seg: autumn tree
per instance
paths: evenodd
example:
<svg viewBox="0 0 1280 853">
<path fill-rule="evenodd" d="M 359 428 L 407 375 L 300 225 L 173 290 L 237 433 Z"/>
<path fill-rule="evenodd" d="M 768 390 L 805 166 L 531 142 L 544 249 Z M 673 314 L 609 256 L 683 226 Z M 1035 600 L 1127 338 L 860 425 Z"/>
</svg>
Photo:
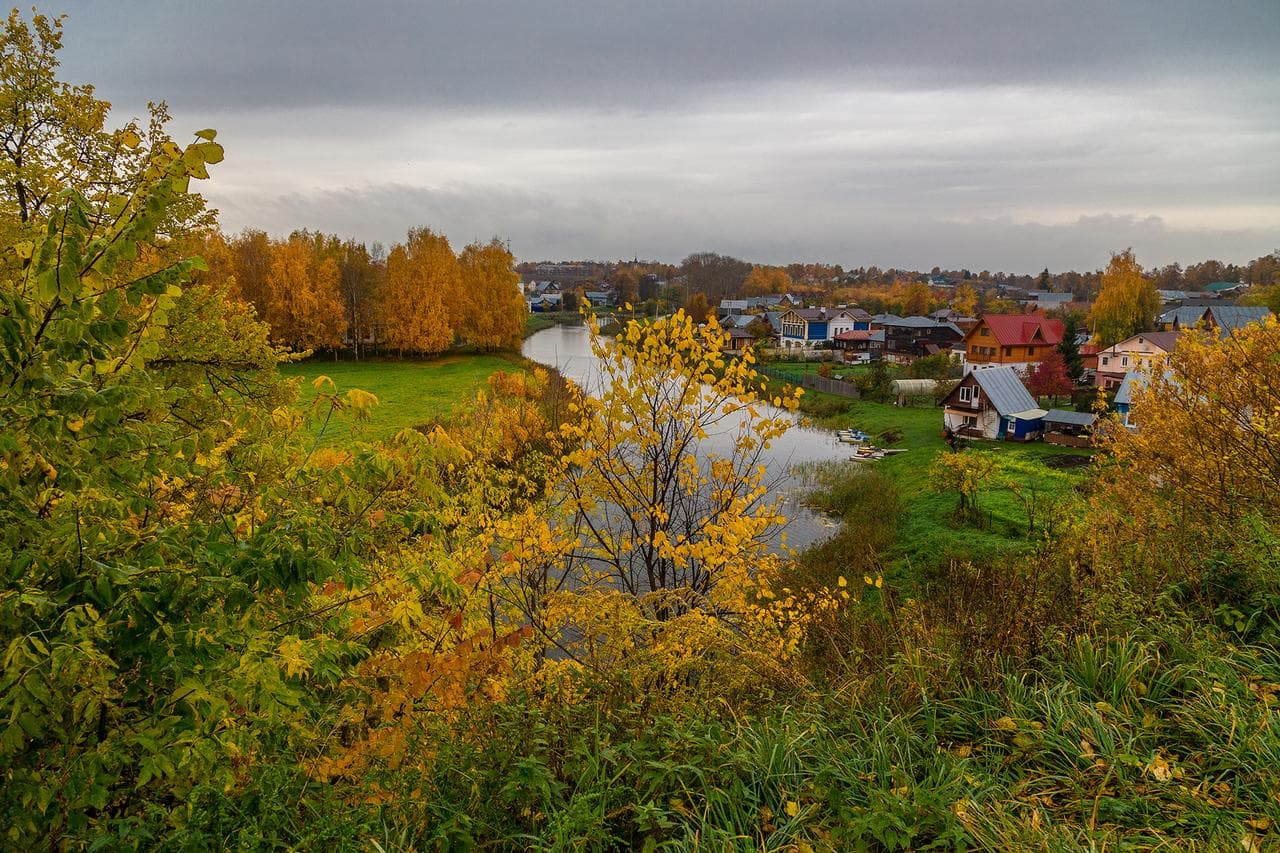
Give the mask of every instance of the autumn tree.
<svg viewBox="0 0 1280 853">
<path fill-rule="evenodd" d="M 335 259 L 319 257 L 314 244 L 305 235 L 294 235 L 289 240 L 271 244 L 271 259 L 266 281 L 269 294 L 266 317 L 275 339 L 285 343 L 297 350 L 339 347 L 347 326 L 339 286 L 339 270 Z"/>
<path fill-rule="evenodd" d="M 1248 577 L 1248 572 L 1266 572 L 1274 584 L 1274 549 L 1258 545 L 1259 537 L 1280 518 L 1280 358 L 1280 323 L 1273 317 L 1220 338 L 1208 329 L 1183 332 L 1164 370 L 1153 372 L 1136 385 L 1129 418 L 1137 429 L 1128 429 L 1114 417 L 1101 422 L 1100 433 L 1114 463 L 1105 468 L 1091 504 L 1093 559 L 1110 574 L 1121 573 L 1146 593 L 1156 595 L 1166 582 L 1198 578 L 1214 567 Z M 1270 566 L 1258 557 L 1270 550 Z"/>
<path fill-rule="evenodd" d="M 982 490 L 989 485 L 999 466 L 998 458 L 992 453 L 984 451 L 951 451 L 938 454 L 930 470 L 930 480 L 933 490 L 942 493 L 956 493 L 959 499 L 955 512 L 958 521 L 979 525 L 983 522 L 979 498 Z"/>
<path fill-rule="evenodd" d="M 57 79 L 63 20 L 34 12 L 29 22 L 15 9 L 11 11 L 0 34 L 0 137 L 0 183 L 10 190 L 4 198 L 12 223 L 19 227 L 44 220 L 62 190 L 73 189 L 80 193 L 91 221 L 120 214 L 120 206 L 136 187 L 154 151 L 163 147 L 171 158 L 182 153 L 164 129 L 170 117 L 164 102 L 149 103 L 146 121 L 131 119 L 118 129 L 108 131 L 104 125 L 112 105 L 96 97 L 93 85 L 73 85 Z M 209 228 L 214 220 L 198 193 L 188 193 L 166 206 L 161 230 L 172 235 L 188 224 Z M 146 246 L 157 254 L 163 251 L 158 243 Z M 208 175 L 202 164 L 195 164 L 199 176 Z"/>
<path fill-rule="evenodd" d="M 965 317 L 974 317 L 977 309 L 977 293 L 973 286 L 966 281 L 957 286 L 950 303 L 950 308 Z"/>
<path fill-rule="evenodd" d="M 632 264 L 622 264 L 611 272 L 608 279 L 613 287 L 615 305 L 633 304 L 641 300 L 640 287 L 642 275 L 642 269 Z"/>
<path fill-rule="evenodd" d="M 271 264 L 271 240 L 265 231 L 246 229 L 232 239 L 231 246 L 234 253 L 234 271 L 240 296 L 254 307 L 259 317 L 266 318 L 271 296 L 268 281 Z"/>
<path fill-rule="evenodd" d="M 740 293 L 743 282 L 752 269 L 751 265 L 739 259 L 710 252 L 690 254 L 681 264 L 681 272 L 686 277 L 691 291 L 703 293 L 711 304 L 716 305 L 723 299 L 732 297 Z"/>
<path fill-rule="evenodd" d="M 685 301 L 684 312 L 694 323 L 699 324 L 705 323 L 709 317 L 714 316 L 706 295 L 700 292 L 695 292 Z"/>
<path fill-rule="evenodd" d="M 906 287 L 903 297 L 902 312 L 904 316 L 919 316 L 928 312 L 933 300 L 933 294 L 929 287 L 922 282 L 913 282 Z"/>
<path fill-rule="evenodd" d="M 1145 277 L 1131 250 L 1113 255 L 1102 277 L 1101 289 L 1090 313 L 1089 318 L 1100 347 L 1107 347 L 1140 332 L 1151 330 L 1161 303 L 1153 283 Z"/>
<path fill-rule="evenodd" d="M 339 285 L 353 354 L 358 358 L 365 340 L 376 328 L 378 316 L 378 304 L 386 268 L 379 258 L 363 243 L 353 240 L 343 242 L 339 262 Z"/>
<path fill-rule="evenodd" d="M 1074 390 L 1074 384 L 1068 372 L 1064 358 L 1058 348 L 1047 350 L 1041 361 L 1031 366 L 1027 372 L 1026 386 L 1031 393 L 1037 397 L 1047 397 L 1069 396 Z"/>
<path fill-rule="evenodd" d="M 519 287 L 519 277 L 514 268 L 514 258 L 501 241 L 495 238 L 488 245 L 472 244 L 465 247 L 458 260 L 463 299 L 463 309 L 458 320 L 458 334 L 468 343 L 486 350 L 515 346 L 521 339 L 527 318 L 527 305 Z"/>
<path fill-rule="evenodd" d="M 425 228 L 410 229 L 405 243 L 394 246 L 387 260 L 387 276 L 381 307 L 386 341 L 391 347 L 420 353 L 439 353 L 451 346 L 455 340 L 462 299 L 459 265 L 446 237 Z"/>
<path fill-rule="evenodd" d="M 599 397 L 581 399 L 579 417 L 562 428 L 568 452 L 561 461 L 553 500 L 500 524 L 513 542 L 511 577 L 540 636 L 554 639 L 560 661 L 544 661 L 542 677 L 607 678 L 621 690 L 644 692 L 650 702 L 664 691 L 683 690 L 696 678 L 700 691 L 726 692 L 768 676 L 787 677 L 778 667 L 797 653 L 806 617 L 827 605 L 778 588 L 778 560 L 766 545 L 784 520 L 761 463 L 764 449 L 791 426 L 799 391 L 772 400 L 784 410 L 768 410 L 749 354 L 727 361 L 720 352 L 728 339 L 716 323 L 701 326 L 680 310 L 674 316 L 647 323 L 630 321 L 614 340 L 591 339 L 603 372 Z"/>
<path fill-rule="evenodd" d="M 754 265 L 744 280 L 741 293 L 745 296 L 758 296 L 774 294 L 784 294 L 789 292 L 795 287 L 791 277 L 784 268 L 774 266 Z"/>
</svg>

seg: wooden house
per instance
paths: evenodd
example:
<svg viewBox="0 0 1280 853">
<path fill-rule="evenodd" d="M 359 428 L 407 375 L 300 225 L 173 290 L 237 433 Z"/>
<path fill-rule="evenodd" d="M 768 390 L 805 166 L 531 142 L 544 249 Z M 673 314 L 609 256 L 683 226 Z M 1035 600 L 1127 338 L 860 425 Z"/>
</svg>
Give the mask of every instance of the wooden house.
<svg viewBox="0 0 1280 853">
<path fill-rule="evenodd" d="M 1063 339 L 1064 329 L 1062 321 L 1035 314 L 1015 315 L 983 315 L 978 322 L 963 338 L 965 371 L 994 366 L 1008 366 L 1024 371 L 1040 362 L 1050 350 L 1059 345 Z"/>
<path fill-rule="evenodd" d="M 944 430 L 970 438 L 1017 440 L 1032 440 L 1040 435 L 1046 410 L 1038 408 L 1036 401 L 1026 389 L 1017 371 L 1007 365 L 976 369 L 967 374 L 944 400 Z"/>
</svg>

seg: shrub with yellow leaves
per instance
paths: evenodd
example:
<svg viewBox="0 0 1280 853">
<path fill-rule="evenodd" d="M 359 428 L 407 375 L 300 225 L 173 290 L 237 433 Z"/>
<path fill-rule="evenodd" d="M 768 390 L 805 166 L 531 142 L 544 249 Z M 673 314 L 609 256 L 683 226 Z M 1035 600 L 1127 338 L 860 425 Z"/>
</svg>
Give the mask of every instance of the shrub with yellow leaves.
<svg viewBox="0 0 1280 853">
<path fill-rule="evenodd" d="M 600 397 L 578 401 L 575 419 L 561 428 L 567 451 L 561 458 L 550 503 L 498 522 L 504 540 L 510 542 L 507 594 L 547 643 L 547 655 L 530 662 L 532 676 L 548 655 L 555 660 L 555 684 L 576 675 L 578 685 L 604 682 L 649 696 L 672 695 L 697 683 L 699 692 L 727 693 L 798 678 L 788 663 L 797 655 L 806 622 L 816 613 L 835 607 L 838 597 L 823 590 L 802 594 L 777 584 L 779 560 L 767 544 L 785 521 L 762 462 L 765 449 L 791 426 L 800 391 L 791 389 L 773 401 L 784 410 L 768 409 L 749 353 L 739 360 L 724 359 L 725 335 L 714 320 L 701 327 L 682 311 L 654 322 L 630 321 L 615 338 L 600 338 L 594 318 L 589 320 L 604 377 Z"/>
</svg>

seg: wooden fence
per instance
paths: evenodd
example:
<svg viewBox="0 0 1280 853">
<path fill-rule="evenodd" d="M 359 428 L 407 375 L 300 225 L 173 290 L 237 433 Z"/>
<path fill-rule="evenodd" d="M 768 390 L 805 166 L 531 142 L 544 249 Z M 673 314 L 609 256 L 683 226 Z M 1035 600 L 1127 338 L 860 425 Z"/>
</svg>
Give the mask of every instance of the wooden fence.
<svg viewBox="0 0 1280 853">
<path fill-rule="evenodd" d="M 792 371 L 777 367 L 760 367 L 757 371 L 771 378 L 795 385 L 799 385 L 803 388 L 854 399 L 858 399 L 860 395 L 858 389 L 851 383 L 824 377 L 811 373 L 804 373 Z"/>
</svg>

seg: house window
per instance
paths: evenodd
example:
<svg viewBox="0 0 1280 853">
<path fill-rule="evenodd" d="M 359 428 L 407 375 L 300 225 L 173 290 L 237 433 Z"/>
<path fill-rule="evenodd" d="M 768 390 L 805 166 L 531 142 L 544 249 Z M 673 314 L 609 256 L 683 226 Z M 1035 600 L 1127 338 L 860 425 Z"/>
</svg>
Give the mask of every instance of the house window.
<svg viewBox="0 0 1280 853">
<path fill-rule="evenodd" d="M 1012 355 L 1013 351 L 1013 347 L 1006 346 L 1004 349 L 1004 355 L 1007 357 Z"/>
<path fill-rule="evenodd" d="M 959 398 L 961 402 L 970 402 L 970 389 L 967 387 L 961 387 L 959 393 Z"/>
<path fill-rule="evenodd" d="M 1102 364 L 1105 368 L 1109 363 L 1109 358 L 1105 356 L 1101 359 Z"/>
<path fill-rule="evenodd" d="M 985 326 L 980 329 L 980 335 L 985 336 L 990 336 L 990 330 Z"/>
<path fill-rule="evenodd" d="M 1129 359 L 1127 355 L 1122 357 L 1121 364 L 1122 367 L 1127 367 Z"/>
<path fill-rule="evenodd" d="M 1027 354 L 1030 358 L 1035 356 L 1035 348 L 1030 346 L 1027 349 Z"/>
<path fill-rule="evenodd" d="M 979 347 L 975 345 L 970 345 L 970 353 L 974 355 L 979 355 Z"/>
<path fill-rule="evenodd" d="M 979 400 L 979 393 L 980 389 L 976 386 L 971 390 L 973 391 L 972 396 L 973 403 L 976 405 Z"/>
<path fill-rule="evenodd" d="M 963 423 L 964 428 L 977 428 L 978 421 L 976 416 L 965 416 Z"/>
</svg>

